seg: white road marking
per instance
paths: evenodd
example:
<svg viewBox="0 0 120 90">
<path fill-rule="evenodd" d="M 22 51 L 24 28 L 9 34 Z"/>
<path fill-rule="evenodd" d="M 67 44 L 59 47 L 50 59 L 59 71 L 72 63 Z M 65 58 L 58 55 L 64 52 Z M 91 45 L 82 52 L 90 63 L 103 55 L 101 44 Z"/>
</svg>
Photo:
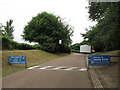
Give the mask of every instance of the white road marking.
<svg viewBox="0 0 120 90">
<path fill-rule="evenodd" d="M 27 69 L 39 69 L 46 70 L 44 69 L 49 70 L 60 70 L 73 71 L 87 71 L 87 68 L 74 67 L 60 66 L 34 66 Z"/>
<path fill-rule="evenodd" d="M 68 68 L 63 70 L 72 70 L 77 68 L 79 67 L 72 67 Z"/>
<path fill-rule="evenodd" d="M 68 68 L 64 66 L 60 66 L 60 67 L 53 68 L 52 70 L 56 70 L 64 68 Z"/>
<path fill-rule="evenodd" d="M 39 66 L 32 66 L 34 67 L 30 67 L 27 69 L 32 69 L 37 67 L 41 67 Z"/>
<path fill-rule="evenodd" d="M 86 71 L 88 69 L 86 68 L 83 68 L 79 69 L 79 71 Z"/>
<path fill-rule="evenodd" d="M 46 69 L 54 66 L 45 66 L 38 69 Z"/>
</svg>

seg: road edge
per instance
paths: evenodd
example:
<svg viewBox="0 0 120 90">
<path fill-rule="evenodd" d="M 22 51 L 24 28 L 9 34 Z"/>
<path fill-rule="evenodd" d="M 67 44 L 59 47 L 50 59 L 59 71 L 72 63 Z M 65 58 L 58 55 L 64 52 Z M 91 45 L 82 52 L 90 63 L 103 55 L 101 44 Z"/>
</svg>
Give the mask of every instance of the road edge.
<svg viewBox="0 0 120 90">
<path fill-rule="evenodd" d="M 94 88 L 104 88 L 101 83 L 100 80 L 99 80 L 97 75 L 94 71 L 92 67 L 87 71 L 90 73 L 90 76 L 94 86 Z"/>
<path fill-rule="evenodd" d="M 104 88 L 99 79 L 96 73 L 95 73 L 93 68 L 91 67 L 93 66 L 88 66 L 88 57 L 87 59 L 88 54 L 84 56 L 84 60 L 86 64 L 87 70 L 89 73 L 93 84 L 94 88 Z"/>
</svg>

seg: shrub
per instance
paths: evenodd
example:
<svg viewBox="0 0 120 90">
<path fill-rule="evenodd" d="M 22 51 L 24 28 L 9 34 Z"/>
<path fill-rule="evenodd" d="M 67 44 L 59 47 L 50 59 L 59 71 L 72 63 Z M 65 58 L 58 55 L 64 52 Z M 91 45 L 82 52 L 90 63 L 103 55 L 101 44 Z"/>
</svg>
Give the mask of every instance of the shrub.
<svg viewBox="0 0 120 90">
<path fill-rule="evenodd" d="M 12 39 L 9 39 L 11 38 L 7 35 L 3 35 L 0 37 L 2 40 L 2 49 L 13 49 L 14 47 L 12 44 Z"/>
<path fill-rule="evenodd" d="M 19 43 L 18 47 L 17 48 L 21 50 L 26 50 L 33 49 L 32 45 L 31 45 L 24 43 Z"/>
<path fill-rule="evenodd" d="M 80 53 L 80 50 L 71 50 L 71 52 Z"/>
<path fill-rule="evenodd" d="M 33 47 L 31 48 L 36 49 L 41 49 L 41 45 L 40 44 L 36 44 L 31 46 Z"/>
<path fill-rule="evenodd" d="M 35 46 L 24 43 L 19 43 L 15 41 L 14 41 L 11 39 L 10 38 L 8 35 L 2 35 L 0 38 L 1 40 L 2 38 L 2 49 L 11 49 L 9 50 L 18 49 L 23 50 L 36 49 L 40 47 L 39 45 L 35 45 Z"/>
</svg>

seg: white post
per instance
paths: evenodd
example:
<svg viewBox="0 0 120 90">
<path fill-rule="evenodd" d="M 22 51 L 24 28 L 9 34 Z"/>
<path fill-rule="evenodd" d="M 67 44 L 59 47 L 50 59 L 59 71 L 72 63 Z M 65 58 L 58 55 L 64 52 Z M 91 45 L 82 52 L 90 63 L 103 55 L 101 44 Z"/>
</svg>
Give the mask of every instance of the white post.
<svg viewBox="0 0 120 90">
<path fill-rule="evenodd" d="M 62 44 L 62 40 L 59 40 L 59 44 Z"/>
</svg>

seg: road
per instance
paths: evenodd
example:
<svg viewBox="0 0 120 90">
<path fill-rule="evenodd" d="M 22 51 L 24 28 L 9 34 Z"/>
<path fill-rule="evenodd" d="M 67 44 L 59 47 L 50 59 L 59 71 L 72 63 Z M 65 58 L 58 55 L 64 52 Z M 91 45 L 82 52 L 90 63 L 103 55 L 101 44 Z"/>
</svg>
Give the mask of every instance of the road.
<svg viewBox="0 0 120 90">
<path fill-rule="evenodd" d="M 87 70 L 81 70 L 87 67 L 86 66 L 84 59 L 84 54 L 73 54 L 59 58 L 53 60 L 39 65 L 40 66 L 44 66 L 44 68 L 30 68 L 16 73 L 11 75 L 9 75 L 3 78 L 3 88 L 93 88 L 92 82 L 89 74 Z M 55 66 L 54 69 L 45 69 L 45 65 L 46 67 L 50 66 L 49 67 Z M 68 67 L 70 68 L 65 69 L 62 67 Z M 79 69 L 73 69 L 76 68 L 79 67 Z"/>
</svg>

